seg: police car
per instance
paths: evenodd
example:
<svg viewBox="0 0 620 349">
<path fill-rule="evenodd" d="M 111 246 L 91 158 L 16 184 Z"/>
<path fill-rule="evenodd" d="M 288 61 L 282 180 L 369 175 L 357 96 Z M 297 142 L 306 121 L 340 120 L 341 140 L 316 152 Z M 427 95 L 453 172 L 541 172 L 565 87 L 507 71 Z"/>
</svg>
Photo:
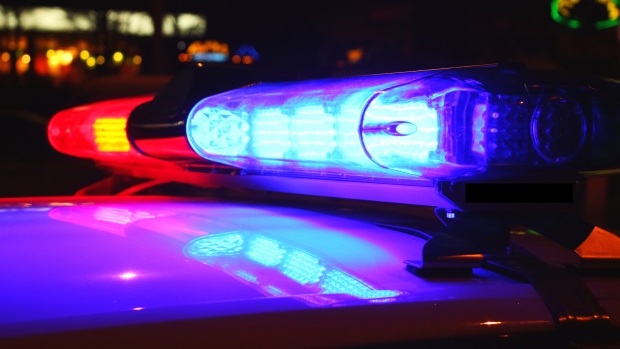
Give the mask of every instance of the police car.
<svg viewBox="0 0 620 349">
<path fill-rule="evenodd" d="M 293 82 L 257 83 L 226 91 L 196 92 L 194 78 L 208 69 L 197 65 L 192 72 L 179 75 L 158 95 L 112 100 L 60 111 L 48 126 L 49 141 L 58 152 L 94 160 L 111 175 L 71 196 L 0 199 L 0 347 L 254 347 L 279 348 L 424 347 L 618 347 L 620 343 L 620 236 L 578 217 L 588 194 L 585 183 L 614 169 L 620 156 L 620 85 L 615 81 L 532 72 L 508 64 Z"/>
</svg>

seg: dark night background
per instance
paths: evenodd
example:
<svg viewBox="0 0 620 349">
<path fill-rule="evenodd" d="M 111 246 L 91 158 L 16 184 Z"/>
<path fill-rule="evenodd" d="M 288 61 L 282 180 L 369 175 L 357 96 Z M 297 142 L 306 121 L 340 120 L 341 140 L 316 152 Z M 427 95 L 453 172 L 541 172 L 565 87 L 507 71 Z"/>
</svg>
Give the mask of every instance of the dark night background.
<svg viewBox="0 0 620 349">
<path fill-rule="evenodd" d="M 620 78 L 620 38 L 616 27 L 600 30 L 586 28 L 575 30 L 554 22 L 550 15 L 550 0 L 477 0 L 467 1 L 403 0 L 261 1 L 216 0 L 206 1 L 166 0 L 98 0 L 92 1 L 68 0 L 62 1 L 10 0 L 0 3 L 7 8 L 22 8 L 43 6 L 96 11 L 103 14 L 107 9 L 149 12 L 154 19 L 165 13 L 192 13 L 204 15 L 207 25 L 205 36 L 188 40 L 216 40 L 227 44 L 233 49 L 243 44 L 252 45 L 260 55 L 254 66 L 306 78 L 314 78 L 425 69 L 513 61 L 521 61 L 531 68 L 559 70 Z M 99 66 L 78 79 L 58 81 L 36 74 L 33 69 L 19 75 L 11 71 L 0 75 L 0 197 L 71 194 L 82 186 L 105 176 L 90 161 L 70 158 L 57 153 L 47 145 L 45 124 L 58 110 L 97 100 L 155 92 L 173 74 L 188 64 L 179 61 L 178 37 L 118 35 L 101 30 L 91 33 L 39 33 L 0 29 L 0 40 L 9 41 L 11 37 L 24 36 L 28 42 L 27 52 L 37 53 L 34 43 L 38 38 L 67 43 L 79 40 L 87 41 L 108 57 L 119 47 L 130 47 L 143 58 L 139 73 L 126 77 L 110 65 Z M 582 5 L 577 13 L 587 20 L 601 16 L 601 7 Z M 604 184 L 601 188 L 606 192 L 613 189 Z M 605 208 L 605 214 L 613 210 Z"/>
</svg>

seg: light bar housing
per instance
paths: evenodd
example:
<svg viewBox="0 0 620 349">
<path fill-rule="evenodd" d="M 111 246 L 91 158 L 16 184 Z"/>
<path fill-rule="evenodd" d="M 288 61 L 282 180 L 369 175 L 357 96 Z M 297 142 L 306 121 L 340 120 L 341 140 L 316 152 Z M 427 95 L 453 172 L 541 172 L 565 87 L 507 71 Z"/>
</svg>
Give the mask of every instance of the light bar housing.
<svg viewBox="0 0 620 349">
<path fill-rule="evenodd" d="M 566 78 L 554 73 L 529 72 L 509 66 L 485 66 L 285 83 L 262 83 L 208 97 L 196 104 L 187 117 L 187 135 L 192 148 L 205 159 L 243 169 L 248 174 L 277 175 L 372 182 L 406 183 L 417 178 L 450 181 L 477 178 L 523 178 L 525 172 L 547 177 L 582 170 L 599 169 L 616 164 L 620 154 L 620 140 L 615 135 L 620 133 L 620 107 L 617 101 L 618 83 L 600 79 Z"/>
</svg>

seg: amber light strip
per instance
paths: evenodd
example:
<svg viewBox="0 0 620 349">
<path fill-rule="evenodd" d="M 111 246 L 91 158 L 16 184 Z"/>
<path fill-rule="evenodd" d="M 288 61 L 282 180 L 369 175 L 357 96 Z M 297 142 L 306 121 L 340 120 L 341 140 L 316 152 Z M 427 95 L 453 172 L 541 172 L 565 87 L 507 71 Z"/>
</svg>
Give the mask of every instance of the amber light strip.
<svg viewBox="0 0 620 349">
<path fill-rule="evenodd" d="M 108 117 L 104 118 L 97 118 L 93 124 L 94 141 L 97 146 L 97 150 L 101 152 L 128 152 L 130 149 L 130 145 L 127 139 L 126 130 L 126 118 L 119 118 Z"/>
</svg>

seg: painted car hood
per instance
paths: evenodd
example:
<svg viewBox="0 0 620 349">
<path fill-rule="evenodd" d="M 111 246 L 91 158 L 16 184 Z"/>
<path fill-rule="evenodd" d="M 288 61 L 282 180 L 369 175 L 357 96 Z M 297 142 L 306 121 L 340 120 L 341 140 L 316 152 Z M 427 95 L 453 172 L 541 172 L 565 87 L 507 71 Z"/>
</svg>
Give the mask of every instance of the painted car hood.
<svg viewBox="0 0 620 349">
<path fill-rule="evenodd" d="M 477 327 L 502 324 L 540 330 L 552 328 L 553 322 L 539 296 L 532 287 L 488 271 L 475 269 L 473 277 L 454 279 L 422 279 L 406 271 L 403 260 L 420 258 L 423 240 L 335 212 L 328 214 L 314 210 L 255 204 L 244 204 L 162 198 L 55 198 L 51 199 L 18 199 L 0 202 L 0 273 L 2 277 L 0 309 L 0 337 L 4 337 L 105 326 L 283 311 L 351 306 L 369 306 L 385 304 L 434 305 L 443 312 L 437 323 L 461 322 L 466 319 Z"/>
</svg>

